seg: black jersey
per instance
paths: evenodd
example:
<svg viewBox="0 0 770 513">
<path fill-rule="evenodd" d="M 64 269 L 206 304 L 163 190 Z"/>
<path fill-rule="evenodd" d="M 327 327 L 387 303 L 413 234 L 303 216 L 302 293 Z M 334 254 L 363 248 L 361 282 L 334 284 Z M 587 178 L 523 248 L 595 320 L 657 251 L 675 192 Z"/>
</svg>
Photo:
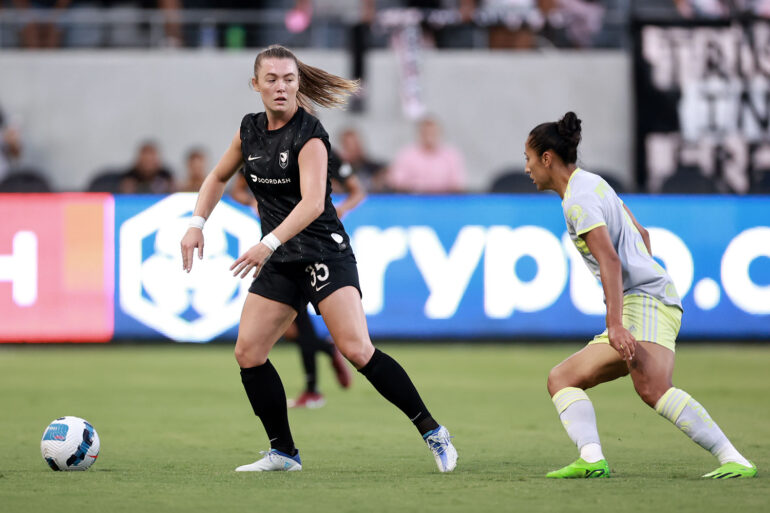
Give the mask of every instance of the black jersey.
<svg viewBox="0 0 770 513">
<path fill-rule="evenodd" d="M 319 138 L 327 148 L 327 153 L 331 155 L 328 135 L 319 120 L 300 107 L 288 123 L 277 130 L 267 130 L 267 118 L 265 113 L 247 114 L 242 121 L 240 131 L 243 165 L 242 172 L 251 190 L 258 202 L 258 208 L 263 234 L 269 234 L 287 217 L 301 199 L 298 158 L 300 151 L 311 138 Z M 331 177 L 327 170 L 325 207 L 323 213 L 301 232 L 278 248 L 271 258 L 279 262 L 334 260 L 352 254 L 348 237 L 331 201 Z"/>
</svg>

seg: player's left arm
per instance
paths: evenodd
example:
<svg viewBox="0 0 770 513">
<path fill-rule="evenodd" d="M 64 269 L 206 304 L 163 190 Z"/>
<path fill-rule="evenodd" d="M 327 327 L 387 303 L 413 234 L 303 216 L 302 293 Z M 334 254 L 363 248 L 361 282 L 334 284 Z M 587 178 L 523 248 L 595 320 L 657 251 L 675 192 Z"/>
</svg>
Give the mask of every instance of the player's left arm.
<svg viewBox="0 0 770 513">
<path fill-rule="evenodd" d="M 359 178 L 355 174 L 351 174 L 341 182 L 347 194 L 344 200 L 336 206 L 336 209 L 338 218 L 342 219 L 345 214 L 352 210 L 364 200 L 367 194 L 365 189 Z"/>
<path fill-rule="evenodd" d="M 636 341 L 632 334 L 622 324 L 623 308 L 623 286 L 621 261 L 613 245 L 606 225 L 600 225 L 581 235 L 592 254 L 599 264 L 601 280 L 604 291 L 607 311 L 606 322 L 610 343 L 620 354 L 624 360 L 631 360 L 634 355 Z"/>
<path fill-rule="evenodd" d="M 632 213 L 625 203 L 623 203 L 623 206 L 637 230 L 638 230 L 641 236 L 649 254 L 652 255 L 651 246 L 651 242 L 648 230 L 647 230 L 637 221 Z"/>
<path fill-rule="evenodd" d="M 326 147 L 320 139 L 312 137 L 303 147 L 298 156 L 301 199 L 281 224 L 273 230 L 273 234 L 283 243 L 294 237 L 308 226 L 323 213 L 325 205 L 327 170 L 327 163 L 328 159 Z"/>
</svg>

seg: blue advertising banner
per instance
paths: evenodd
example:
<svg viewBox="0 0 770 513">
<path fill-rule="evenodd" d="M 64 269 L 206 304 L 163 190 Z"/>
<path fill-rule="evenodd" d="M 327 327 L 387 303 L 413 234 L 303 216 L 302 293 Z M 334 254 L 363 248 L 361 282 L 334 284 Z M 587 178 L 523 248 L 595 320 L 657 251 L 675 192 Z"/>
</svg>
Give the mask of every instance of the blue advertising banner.
<svg viewBox="0 0 770 513">
<path fill-rule="evenodd" d="M 372 196 L 343 220 L 358 260 L 364 307 L 372 337 L 421 338 L 590 337 L 604 329 L 604 310 L 601 287 L 585 266 L 568 237 L 558 197 L 551 195 L 487 196 Z M 116 337 L 165 337 L 182 342 L 203 342 L 216 338 L 235 338 L 238 318 L 250 281 L 234 279 L 228 269 L 234 259 L 261 238 L 257 219 L 250 210 L 226 201 L 217 206 L 204 231 L 206 242 L 203 261 L 196 257 L 192 273 L 183 273 L 179 245 L 196 200 L 196 194 L 178 194 L 166 197 L 117 196 L 115 201 L 116 235 Z M 638 220 L 650 230 L 654 257 L 669 271 L 683 300 L 684 312 L 681 336 L 695 338 L 770 338 L 770 198 L 721 196 L 680 197 L 628 196 L 623 198 Z"/>
<path fill-rule="evenodd" d="M 235 338 L 241 310 L 250 282 L 233 278 L 228 268 L 240 254 L 260 240 L 259 222 L 248 209 L 225 200 L 218 205 L 205 226 L 204 259 L 195 258 L 192 273 L 183 272 L 180 243 L 187 228 L 198 195 L 191 193 L 179 193 L 167 197 L 153 196 L 115 196 L 115 266 L 115 338 L 152 338 L 165 337 L 182 342 L 206 342 L 219 337 Z"/>
</svg>

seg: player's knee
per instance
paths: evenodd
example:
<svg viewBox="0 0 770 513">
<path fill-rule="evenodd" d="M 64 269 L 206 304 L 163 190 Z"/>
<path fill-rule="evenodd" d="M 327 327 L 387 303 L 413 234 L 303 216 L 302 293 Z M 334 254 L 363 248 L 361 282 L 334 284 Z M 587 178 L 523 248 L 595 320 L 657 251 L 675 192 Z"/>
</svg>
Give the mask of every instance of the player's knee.
<svg viewBox="0 0 770 513">
<path fill-rule="evenodd" d="M 551 369 L 548 375 L 547 382 L 547 388 L 552 397 L 556 392 L 564 388 L 570 385 L 566 384 L 567 380 L 565 374 L 558 364 Z"/>
<path fill-rule="evenodd" d="M 640 398 L 649 406 L 654 408 L 658 401 L 670 386 L 661 385 L 656 383 L 644 382 L 639 381 L 634 383 L 636 391 Z"/>
<path fill-rule="evenodd" d="M 370 341 L 349 340 L 347 341 L 342 341 L 337 343 L 338 348 L 344 357 L 349 361 L 357 368 L 361 368 L 367 364 L 374 352 L 374 348 Z"/>
<path fill-rule="evenodd" d="M 264 364 L 267 360 L 267 355 L 261 355 L 257 352 L 253 350 L 249 350 L 248 346 L 237 343 L 234 352 L 235 358 L 238 364 L 242 368 L 249 368 L 258 366 Z"/>
</svg>

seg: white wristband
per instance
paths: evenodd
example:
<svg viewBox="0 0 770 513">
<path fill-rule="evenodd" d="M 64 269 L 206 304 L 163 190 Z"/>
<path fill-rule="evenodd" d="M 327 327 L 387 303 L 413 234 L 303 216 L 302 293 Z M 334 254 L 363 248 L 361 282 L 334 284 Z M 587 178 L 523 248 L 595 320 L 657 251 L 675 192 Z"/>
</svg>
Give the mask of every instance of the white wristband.
<svg viewBox="0 0 770 513">
<path fill-rule="evenodd" d="M 263 237 L 260 242 L 262 243 L 274 252 L 282 243 L 272 232 Z"/>
<path fill-rule="evenodd" d="M 197 228 L 202 230 L 203 227 L 206 221 L 205 217 L 199 216 L 193 216 L 190 220 L 189 226 L 192 227 Z"/>
</svg>

